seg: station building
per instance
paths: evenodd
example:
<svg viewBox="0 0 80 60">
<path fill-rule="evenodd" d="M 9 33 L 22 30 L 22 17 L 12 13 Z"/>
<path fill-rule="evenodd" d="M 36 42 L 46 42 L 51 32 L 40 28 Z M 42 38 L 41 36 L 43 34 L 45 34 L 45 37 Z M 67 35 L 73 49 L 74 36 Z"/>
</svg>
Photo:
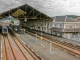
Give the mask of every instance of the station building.
<svg viewBox="0 0 80 60">
<path fill-rule="evenodd" d="M 42 12 L 31 6 L 27 4 L 23 4 L 25 5 L 19 6 L 17 7 L 4 12 L 0 13 L 0 17 L 1 19 L 5 17 L 6 15 L 7 17 L 11 16 L 18 19 L 19 21 L 20 19 L 20 26 L 24 26 L 28 28 L 29 29 L 31 29 L 44 32 L 47 33 L 58 36 L 70 39 L 72 36 L 77 35 L 75 36 L 79 35 L 80 29 L 80 20 L 78 19 L 74 19 L 70 17 L 66 16 L 57 16 L 53 18 L 50 17 Z"/>
<path fill-rule="evenodd" d="M 79 19 L 75 19 L 67 16 L 56 16 L 53 22 L 53 27 L 51 29 L 52 32 L 50 33 L 57 36 L 59 36 L 70 39 L 71 38 L 74 36 L 78 36 L 80 31 L 80 20 Z"/>
<path fill-rule="evenodd" d="M 60 36 L 61 37 L 70 39 L 74 36 L 78 36 L 80 31 L 80 20 L 79 19 L 75 19 L 67 16 L 57 16 L 52 20 L 46 20 L 48 19 L 44 20 L 40 20 L 28 21 L 27 24 L 28 22 L 27 26 L 28 28 L 33 29 L 39 31 L 40 31 L 51 34 L 56 36 Z"/>
<path fill-rule="evenodd" d="M 20 19 L 20 27 L 24 27 L 24 26 L 28 28 L 29 29 L 34 29 L 39 31 L 43 31 L 47 33 L 51 33 L 49 29 L 51 28 L 51 24 L 49 23 L 52 23 L 53 19 L 47 15 L 33 7 L 27 4 L 23 4 L 25 5 L 19 6 L 17 7 L 4 12 L 0 13 L 0 17 L 1 19 L 7 17 L 11 16 L 18 19 L 19 21 Z"/>
</svg>

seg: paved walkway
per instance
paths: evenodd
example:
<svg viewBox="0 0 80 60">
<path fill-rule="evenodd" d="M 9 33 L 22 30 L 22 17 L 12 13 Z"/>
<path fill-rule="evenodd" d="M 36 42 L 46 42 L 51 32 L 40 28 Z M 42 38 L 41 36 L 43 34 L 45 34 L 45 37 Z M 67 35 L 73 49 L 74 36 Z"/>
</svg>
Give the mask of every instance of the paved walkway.
<svg viewBox="0 0 80 60">
<path fill-rule="evenodd" d="M 80 60 L 80 59 L 78 59 L 78 58 L 67 53 L 66 52 L 54 47 L 52 47 L 51 51 L 50 48 L 50 43 L 46 42 L 44 42 L 38 39 L 36 40 L 37 39 L 32 36 L 28 34 L 21 35 L 17 34 L 22 40 L 25 44 L 29 46 L 34 52 L 44 60 L 76 60 Z M 36 43 L 36 41 L 37 41 L 37 42 Z"/>
</svg>

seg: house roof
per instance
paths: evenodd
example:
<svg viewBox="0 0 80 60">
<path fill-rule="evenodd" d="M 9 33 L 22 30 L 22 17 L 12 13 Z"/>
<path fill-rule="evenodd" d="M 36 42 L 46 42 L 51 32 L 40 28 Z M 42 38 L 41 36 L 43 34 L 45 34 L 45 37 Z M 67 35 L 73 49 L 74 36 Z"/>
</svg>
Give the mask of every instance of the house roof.
<svg viewBox="0 0 80 60">
<path fill-rule="evenodd" d="M 67 16 L 56 16 L 56 17 L 55 21 L 58 22 L 64 22 L 65 21 L 65 17 Z"/>
<path fill-rule="evenodd" d="M 77 20 L 73 19 L 75 18 L 67 17 L 66 22 L 77 22 Z"/>
<path fill-rule="evenodd" d="M 68 17 L 64 16 L 56 16 L 55 22 L 76 22 L 78 21 L 73 18 L 66 16 Z"/>
</svg>

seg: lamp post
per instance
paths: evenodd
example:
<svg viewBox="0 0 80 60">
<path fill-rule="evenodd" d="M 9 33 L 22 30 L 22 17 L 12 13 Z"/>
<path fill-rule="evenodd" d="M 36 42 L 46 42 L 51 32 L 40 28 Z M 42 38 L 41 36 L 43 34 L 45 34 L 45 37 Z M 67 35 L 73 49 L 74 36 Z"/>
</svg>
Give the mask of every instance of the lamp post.
<svg viewBox="0 0 80 60">
<path fill-rule="evenodd" d="M 50 40 L 50 53 L 52 53 L 52 42 Z"/>
<path fill-rule="evenodd" d="M 40 38 L 41 42 L 41 46 L 43 46 L 42 43 L 43 38 L 42 35 L 42 24 L 41 26 L 41 37 Z"/>
<path fill-rule="evenodd" d="M 37 42 L 37 33 L 36 35 L 36 44 Z"/>
<path fill-rule="evenodd" d="M 25 17 L 25 21 L 24 19 L 25 22 L 24 31 L 25 34 L 26 26 L 27 19 Z"/>
<path fill-rule="evenodd" d="M 41 28 L 41 38 L 42 36 L 42 26 Z"/>
<path fill-rule="evenodd" d="M 26 17 L 24 21 L 27 22 L 27 18 Z"/>
</svg>

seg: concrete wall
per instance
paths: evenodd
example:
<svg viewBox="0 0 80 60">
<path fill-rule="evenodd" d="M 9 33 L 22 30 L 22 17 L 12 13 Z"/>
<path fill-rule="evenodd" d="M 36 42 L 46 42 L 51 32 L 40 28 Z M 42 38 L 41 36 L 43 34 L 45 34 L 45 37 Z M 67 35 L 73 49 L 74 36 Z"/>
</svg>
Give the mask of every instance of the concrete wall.
<svg viewBox="0 0 80 60">
<path fill-rule="evenodd" d="M 64 33 L 62 37 L 69 39 L 74 35 L 72 34 L 75 34 L 75 32 L 73 33 L 71 33 L 67 32 L 69 33 Z M 78 35 L 77 33 L 76 35 Z"/>
<path fill-rule="evenodd" d="M 72 34 L 70 33 L 64 33 L 62 37 L 70 39 L 70 38 Z"/>
<path fill-rule="evenodd" d="M 77 23 L 76 26 L 76 28 L 80 28 L 80 23 Z"/>
<path fill-rule="evenodd" d="M 80 23 L 66 23 L 64 24 L 65 28 L 80 28 Z"/>
</svg>

